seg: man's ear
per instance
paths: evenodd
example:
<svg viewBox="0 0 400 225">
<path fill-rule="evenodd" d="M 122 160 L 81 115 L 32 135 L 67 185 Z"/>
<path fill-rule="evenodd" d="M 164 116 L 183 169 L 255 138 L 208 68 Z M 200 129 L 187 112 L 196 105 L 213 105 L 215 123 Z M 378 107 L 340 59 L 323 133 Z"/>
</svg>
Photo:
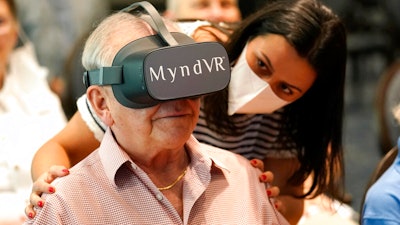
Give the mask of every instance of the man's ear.
<svg viewBox="0 0 400 225">
<path fill-rule="evenodd" d="M 107 126 L 111 126 L 113 124 L 113 120 L 110 112 L 109 103 L 107 100 L 106 91 L 104 87 L 100 87 L 95 85 L 88 87 L 88 88 L 86 92 L 87 98 L 92 107 L 94 111 L 97 115 Z"/>
</svg>

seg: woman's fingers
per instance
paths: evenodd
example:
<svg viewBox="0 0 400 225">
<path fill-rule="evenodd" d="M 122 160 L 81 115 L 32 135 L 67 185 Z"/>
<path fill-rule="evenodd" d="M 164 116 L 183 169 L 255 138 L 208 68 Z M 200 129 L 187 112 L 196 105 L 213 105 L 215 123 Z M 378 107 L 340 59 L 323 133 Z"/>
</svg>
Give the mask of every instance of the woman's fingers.
<svg viewBox="0 0 400 225">
<path fill-rule="evenodd" d="M 276 186 L 271 186 L 273 187 L 267 187 L 266 189 L 267 193 L 270 198 L 274 198 L 278 197 L 280 193 L 280 189 Z"/>
<path fill-rule="evenodd" d="M 279 196 L 280 190 L 278 186 L 271 186 L 272 181 L 273 183 L 274 177 L 273 173 L 269 171 L 264 171 L 259 177 L 260 182 L 264 183 L 266 186 L 266 190 L 267 194 L 270 198 L 274 198 L 278 196 Z"/>
<path fill-rule="evenodd" d="M 273 183 L 274 179 L 274 177 L 273 173 L 269 171 L 266 171 L 261 174 L 259 176 L 260 181 L 264 183 L 269 184 Z"/>
<path fill-rule="evenodd" d="M 26 206 L 25 211 L 25 215 L 29 218 L 34 218 L 36 214 L 34 208 L 35 207 L 43 207 L 45 203 L 41 196 L 44 193 L 51 194 L 55 192 L 55 187 L 50 184 L 53 181 L 58 177 L 60 177 L 65 176 L 69 174 L 69 170 L 66 167 L 62 166 L 52 166 L 48 171 L 44 173 L 33 183 L 29 201 L 30 203 Z"/>
<path fill-rule="evenodd" d="M 269 197 L 276 197 L 278 196 L 280 191 L 279 187 L 275 186 L 271 186 L 274 180 L 274 176 L 272 172 L 268 171 L 266 171 L 259 175 L 259 180 L 266 185 L 266 190 Z M 250 162 L 252 166 L 261 170 L 262 172 L 264 168 L 264 166 L 263 161 L 262 161 L 258 159 L 252 159 Z"/>
<path fill-rule="evenodd" d="M 252 166 L 259 169 L 263 172 L 264 170 L 264 164 L 262 160 L 256 159 L 252 159 L 250 162 Z"/>
<path fill-rule="evenodd" d="M 35 212 L 32 204 L 28 204 L 30 205 L 26 206 L 25 211 L 25 215 L 30 219 L 34 218 L 36 214 Z"/>
<path fill-rule="evenodd" d="M 44 177 L 46 177 L 45 181 L 48 183 L 50 183 L 55 179 L 58 177 L 62 177 L 67 175 L 69 174 L 69 170 L 64 166 L 51 166 L 48 172 L 43 174 Z"/>
<path fill-rule="evenodd" d="M 205 42 L 214 41 L 224 43 L 228 41 L 228 35 L 217 28 L 210 26 L 202 26 L 198 28 L 197 28 L 192 36 L 195 41 L 198 42 Z"/>
</svg>

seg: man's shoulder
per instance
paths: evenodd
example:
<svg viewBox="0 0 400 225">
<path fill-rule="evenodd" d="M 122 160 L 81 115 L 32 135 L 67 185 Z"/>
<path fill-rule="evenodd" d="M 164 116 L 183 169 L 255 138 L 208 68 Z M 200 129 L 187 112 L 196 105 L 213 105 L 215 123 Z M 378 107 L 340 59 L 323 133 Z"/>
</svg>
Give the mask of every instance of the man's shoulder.
<svg viewBox="0 0 400 225">
<path fill-rule="evenodd" d="M 202 143 L 200 143 L 202 151 L 215 162 L 219 162 L 233 170 L 239 169 L 240 170 L 246 169 L 246 171 L 255 169 L 256 168 L 252 167 L 248 159 L 247 159 L 241 155 L 230 151 L 206 144 Z"/>
<path fill-rule="evenodd" d="M 56 186 L 57 190 L 62 190 L 63 188 L 67 189 L 71 189 L 71 186 L 77 185 L 83 187 L 89 180 L 98 179 L 94 177 L 94 174 L 98 174 L 100 167 L 101 162 L 98 155 L 98 150 L 96 150 L 82 160 L 72 167 L 71 166 L 69 175 L 55 179 L 52 184 Z"/>
<path fill-rule="evenodd" d="M 212 156 L 217 157 L 226 157 L 232 159 L 243 160 L 247 160 L 246 158 L 236 153 L 232 152 L 228 150 L 222 149 L 218 147 L 213 146 L 208 144 L 202 143 L 200 143 L 201 146 L 204 151 Z"/>
</svg>

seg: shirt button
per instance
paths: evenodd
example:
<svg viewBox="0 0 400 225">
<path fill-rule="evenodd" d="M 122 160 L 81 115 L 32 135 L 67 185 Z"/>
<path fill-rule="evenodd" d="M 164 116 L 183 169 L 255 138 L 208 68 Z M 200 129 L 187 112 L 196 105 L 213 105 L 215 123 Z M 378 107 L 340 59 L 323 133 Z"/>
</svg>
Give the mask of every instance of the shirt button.
<svg viewBox="0 0 400 225">
<path fill-rule="evenodd" d="M 131 165 L 132 169 L 136 170 L 137 168 L 137 166 L 133 163 L 131 163 Z"/>
<path fill-rule="evenodd" d="M 156 196 L 156 197 L 159 201 L 163 200 L 163 195 L 160 193 L 159 192 Z"/>
</svg>

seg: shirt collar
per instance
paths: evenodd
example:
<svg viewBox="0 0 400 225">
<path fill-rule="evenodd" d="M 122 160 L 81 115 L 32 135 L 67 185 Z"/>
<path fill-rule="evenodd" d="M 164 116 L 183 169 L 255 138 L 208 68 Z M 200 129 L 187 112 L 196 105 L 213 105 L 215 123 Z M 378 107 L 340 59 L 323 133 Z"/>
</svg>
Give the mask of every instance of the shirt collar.
<svg viewBox="0 0 400 225">
<path fill-rule="evenodd" d="M 128 162 L 130 162 L 132 166 L 137 166 L 130 158 L 127 153 L 123 151 L 115 140 L 112 133 L 111 129 L 107 128 L 99 149 L 99 154 L 102 165 L 103 164 L 106 175 L 110 182 L 116 187 L 116 176 L 120 168 Z M 225 170 L 226 172 L 230 172 L 228 164 L 218 159 L 218 152 L 221 151 L 211 146 L 199 143 L 197 139 L 192 135 L 191 136 L 186 143 L 186 148 L 190 157 L 190 167 L 197 168 L 205 172 L 210 173 L 212 167 L 218 168 L 220 170 Z"/>
<path fill-rule="evenodd" d="M 115 140 L 113 135 L 111 129 L 108 127 L 102 140 L 101 144 L 99 148 L 99 156 L 102 164 L 103 164 L 106 175 L 112 184 L 116 186 L 115 180 L 115 176 L 120 167 L 124 165 L 126 162 L 131 161 L 130 158 L 126 152 L 122 150 L 118 144 Z"/>
<path fill-rule="evenodd" d="M 205 163 L 206 166 L 211 170 L 211 166 L 215 166 L 220 169 L 223 170 L 227 170 L 225 171 L 230 172 L 229 167 L 229 165 L 223 161 L 219 159 L 218 154 L 221 150 L 211 146 L 200 143 L 192 134 L 191 136 L 187 142 L 186 145 L 192 161 L 196 161 L 200 163 Z"/>
</svg>

